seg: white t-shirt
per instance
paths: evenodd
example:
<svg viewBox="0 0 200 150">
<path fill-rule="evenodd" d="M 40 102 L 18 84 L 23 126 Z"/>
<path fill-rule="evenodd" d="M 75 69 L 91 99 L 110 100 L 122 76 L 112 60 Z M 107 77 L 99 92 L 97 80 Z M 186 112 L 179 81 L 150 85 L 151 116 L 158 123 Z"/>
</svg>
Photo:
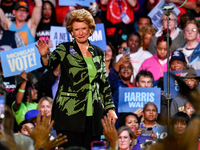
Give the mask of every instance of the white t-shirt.
<svg viewBox="0 0 200 150">
<path fill-rule="evenodd" d="M 140 47 L 137 52 L 133 53 L 130 54 L 131 63 L 132 63 L 134 71 L 134 78 L 135 78 L 139 70 L 141 65 L 145 59 L 152 57 L 152 54 L 150 52 L 146 51 L 143 51 Z M 120 54 L 116 56 L 116 62 L 118 62 L 118 61 L 123 55 L 124 54 Z M 130 80 L 133 81 L 133 79 Z"/>
</svg>

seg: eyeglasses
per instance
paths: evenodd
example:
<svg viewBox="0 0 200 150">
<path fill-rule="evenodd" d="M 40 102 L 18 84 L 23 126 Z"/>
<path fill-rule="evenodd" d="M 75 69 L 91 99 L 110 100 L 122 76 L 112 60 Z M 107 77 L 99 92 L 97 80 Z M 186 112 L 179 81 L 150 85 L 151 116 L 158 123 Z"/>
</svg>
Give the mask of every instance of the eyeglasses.
<svg viewBox="0 0 200 150">
<path fill-rule="evenodd" d="M 169 19 L 169 21 L 175 21 L 177 19 Z M 167 19 L 163 19 L 163 21 L 167 21 Z"/>
<path fill-rule="evenodd" d="M 192 32 L 197 32 L 197 29 L 195 28 L 191 29 L 192 30 L 188 29 L 185 29 L 185 32 L 191 33 Z"/>
<path fill-rule="evenodd" d="M 21 13 L 25 13 L 28 12 L 24 9 L 18 9 L 17 11 Z"/>
</svg>

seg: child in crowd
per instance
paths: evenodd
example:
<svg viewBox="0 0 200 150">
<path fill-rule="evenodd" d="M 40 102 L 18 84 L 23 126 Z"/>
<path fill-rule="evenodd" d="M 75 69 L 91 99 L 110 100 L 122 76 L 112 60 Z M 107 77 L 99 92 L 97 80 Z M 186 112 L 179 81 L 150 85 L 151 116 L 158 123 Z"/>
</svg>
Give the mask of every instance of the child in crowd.
<svg viewBox="0 0 200 150">
<path fill-rule="evenodd" d="M 185 103 L 183 112 L 186 113 L 191 119 L 191 116 L 194 112 L 195 111 L 192 105 L 189 101 L 185 101 L 187 102 Z"/>
</svg>

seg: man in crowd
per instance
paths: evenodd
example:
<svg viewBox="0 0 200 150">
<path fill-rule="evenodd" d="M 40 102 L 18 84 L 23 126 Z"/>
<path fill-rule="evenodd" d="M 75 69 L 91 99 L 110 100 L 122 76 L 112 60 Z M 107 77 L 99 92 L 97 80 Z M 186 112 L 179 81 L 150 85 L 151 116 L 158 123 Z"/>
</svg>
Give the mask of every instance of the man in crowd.
<svg viewBox="0 0 200 150">
<path fill-rule="evenodd" d="M 13 13 L 15 16 L 15 21 L 13 22 L 5 16 L 5 15 L 2 9 L 0 9 L 0 14 L 1 24 L 4 29 L 14 31 L 20 34 L 23 40 L 26 45 L 34 42 L 35 41 L 35 37 L 36 29 L 38 25 L 41 18 L 42 2 L 41 0 L 35 0 L 35 6 L 33 10 L 33 14 L 31 18 L 26 22 L 26 20 L 29 14 L 29 9 L 27 3 L 23 1 L 18 1 L 15 6 L 15 10 L 14 8 Z"/>
<path fill-rule="evenodd" d="M 154 80 L 153 76 L 151 72 L 144 70 L 142 70 L 137 74 L 136 79 L 136 87 L 153 87 L 153 84 Z"/>
</svg>

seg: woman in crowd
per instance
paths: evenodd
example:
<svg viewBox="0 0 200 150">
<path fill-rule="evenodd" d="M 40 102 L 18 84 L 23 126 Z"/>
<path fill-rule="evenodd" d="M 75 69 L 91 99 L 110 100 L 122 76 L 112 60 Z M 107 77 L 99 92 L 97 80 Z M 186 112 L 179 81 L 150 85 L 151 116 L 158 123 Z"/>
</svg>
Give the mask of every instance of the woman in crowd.
<svg viewBox="0 0 200 150">
<path fill-rule="evenodd" d="M 127 47 L 127 42 L 126 41 L 122 43 L 120 43 L 122 44 L 118 46 L 118 54 L 122 54 L 123 52 L 123 48 L 126 47 Z"/>
<path fill-rule="evenodd" d="M 133 133 L 130 128 L 126 126 L 123 126 L 119 128 L 118 131 L 118 144 L 119 150 L 131 150 L 133 146 L 133 143 L 134 137 Z"/>
<path fill-rule="evenodd" d="M 141 49 L 142 50 L 148 50 L 149 44 L 152 37 L 153 36 L 155 35 L 156 31 L 156 29 L 152 26 L 147 26 L 143 27 L 141 30 L 140 29 L 138 33 L 139 33 L 141 37 L 141 46 L 139 50 Z"/>
<path fill-rule="evenodd" d="M 131 59 L 129 57 L 125 57 L 129 54 L 124 54 L 120 59 L 114 66 L 110 71 L 109 75 L 108 77 L 112 93 L 113 98 L 113 102 L 114 102 L 116 108 L 116 112 L 118 112 L 119 93 L 119 87 L 133 87 L 133 83 L 131 83 L 131 77 L 133 73 L 133 69 L 132 65 L 129 60 Z M 118 122 L 116 122 L 116 126 L 118 129 Z"/>
<path fill-rule="evenodd" d="M 115 62 L 116 52 L 115 48 L 114 48 L 110 42 L 107 42 L 107 50 L 105 52 L 105 64 L 107 75 L 109 75 L 110 70 L 113 66 Z"/>
<path fill-rule="evenodd" d="M 178 22 L 177 24 L 177 18 L 178 20 L 177 16 L 174 11 L 170 11 L 170 14 L 169 19 L 170 17 L 169 24 L 169 29 L 171 32 L 170 31 L 170 36 L 173 42 L 172 43 L 171 48 L 171 52 L 173 52 L 178 48 L 182 46 L 186 43 L 186 39 L 184 38 L 184 34 L 182 30 L 180 30 L 177 26 Z M 159 38 L 162 34 L 164 32 L 162 31 L 167 29 L 167 17 L 164 12 L 163 15 L 161 17 L 161 21 L 163 28 L 157 31 L 155 35 L 151 38 L 149 46 L 148 51 L 152 53 L 153 55 L 157 53 L 156 48 L 157 50 L 157 42 L 158 36 Z"/>
<path fill-rule="evenodd" d="M 192 66 L 196 69 L 199 69 L 198 64 L 199 64 L 198 60 L 199 62 L 200 52 L 200 45 L 198 41 L 197 40 L 199 36 L 199 29 L 198 24 L 196 20 L 190 20 L 192 21 L 188 21 L 186 24 L 184 31 L 185 35 L 184 33 L 186 40 L 187 38 L 187 42 L 183 47 L 179 48 L 180 51 L 181 49 L 183 53 L 186 57 L 186 60 L 188 65 L 194 65 Z"/>
<path fill-rule="evenodd" d="M 179 71 L 184 69 L 187 65 L 185 58 L 185 55 L 180 51 L 174 51 L 171 56 L 171 58 L 169 64 L 170 62 L 170 67 L 171 71 Z"/>
<path fill-rule="evenodd" d="M 139 70 L 145 70 L 149 71 L 153 74 L 154 80 L 155 81 L 159 79 L 161 77 L 163 77 L 163 73 L 167 71 L 167 43 L 166 30 L 164 30 L 163 33 L 163 35 L 158 38 L 157 41 L 157 54 L 145 60 L 142 64 Z M 172 41 L 170 37 L 169 40 L 169 50 L 171 49 Z"/>
<path fill-rule="evenodd" d="M 44 115 L 51 116 L 52 107 L 53 103 L 53 99 L 49 97 L 44 97 L 40 99 L 38 103 L 37 109 L 38 109 L 41 115 Z"/>
<path fill-rule="evenodd" d="M 130 62 L 131 62 L 134 69 L 133 73 L 133 77 L 135 78 L 141 65 L 145 59 L 149 58 L 153 55 L 151 53 L 147 51 L 139 50 L 139 49 L 141 42 L 141 38 L 139 34 L 140 33 L 131 33 L 128 35 L 127 42 L 127 47 L 130 47 Z M 123 55 L 124 54 L 120 54 L 116 56 L 116 62 L 120 61 L 119 60 Z"/>
<path fill-rule="evenodd" d="M 55 9 L 53 5 L 50 1 L 44 1 L 42 7 L 42 17 L 40 22 L 37 28 L 36 33 L 36 40 L 40 40 L 38 39 L 44 40 L 48 43 L 50 39 L 50 30 L 51 26 L 57 26 L 59 25 L 56 20 L 56 16 Z"/>
<path fill-rule="evenodd" d="M 117 118 L 114 108 L 115 108 L 112 99 L 112 95 L 107 77 L 104 58 L 105 58 L 104 52 L 97 46 L 90 44 L 88 37 L 93 34 L 95 27 L 94 19 L 88 11 L 83 9 L 79 9 L 71 12 L 67 22 L 67 31 L 74 37 L 74 41 L 66 43 L 59 44 L 52 54 L 48 55 L 49 47 L 44 40 L 39 40 L 37 47 L 41 56 L 42 64 L 48 69 L 56 68 L 60 63 L 60 72 L 61 72 L 58 90 L 52 109 L 52 119 L 55 120 L 54 127 L 56 130 L 57 134 L 61 133 L 68 136 L 68 142 L 62 147 L 68 147 L 73 145 L 82 146 L 90 150 L 90 142 L 96 140 L 100 140 L 100 136 L 102 131 L 101 123 L 101 119 L 104 113 L 104 108 L 108 115 L 114 122 Z"/>
<path fill-rule="evenodd" d="M 37 91 L 34 86 L 31 82 L 32 81 L 27 81 L 27 74 L 24 70 L 20 75 L 23 80 L 16 88 L 14 92 L 14 95 L 16 95 L 16 99 L 13 103 L 12 106 L 12 110 L 15 116 L 16 121 L 19 125 L 24 119 L 25 115 L 27 111 L 31 110 L 36 109 L 38 104 L 33 100 L 37 100 Z"/>
</svg>

